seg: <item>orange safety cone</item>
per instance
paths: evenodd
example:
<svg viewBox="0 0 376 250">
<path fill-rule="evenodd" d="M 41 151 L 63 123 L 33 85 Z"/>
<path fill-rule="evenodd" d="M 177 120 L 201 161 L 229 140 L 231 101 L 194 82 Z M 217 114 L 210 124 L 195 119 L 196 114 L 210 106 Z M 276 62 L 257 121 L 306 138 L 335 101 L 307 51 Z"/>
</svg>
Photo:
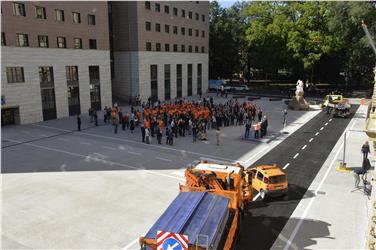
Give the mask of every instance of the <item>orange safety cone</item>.
<svg viewBox="0 0 376 250">
<path fill-rule="evenodd" d="M 360 101 L 360 105 L 365 105 L 365 98 L 361 98 Z"/>
</svg>

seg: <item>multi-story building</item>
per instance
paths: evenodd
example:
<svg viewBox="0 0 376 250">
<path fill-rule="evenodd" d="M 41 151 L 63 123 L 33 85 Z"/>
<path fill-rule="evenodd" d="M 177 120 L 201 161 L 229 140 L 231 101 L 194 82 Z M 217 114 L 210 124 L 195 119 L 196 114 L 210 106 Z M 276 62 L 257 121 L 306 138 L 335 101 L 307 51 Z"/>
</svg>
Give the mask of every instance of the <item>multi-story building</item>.
<svg viewBox="0 0 376 250">
<path fill-rule="evenodd" d="M 195 95 L 205 92 L 208 86 L 209 18 L 209 1 L 145 1 L 121 2 L 113 1 L 110 6 L 111 38 L 113 46 L 113 96 L 128 100 L 139 95 L 143 101 L 150 97 L 154 100 L 164 100 Z"/>
<path fill-rule="evenodd" d="M 2 125 L 9 123 L 28 123 L 57 118 L 87 112 L 90 107 L 98 109 L 102 107 L 111 105 L 111 79 L 108 10 L 108 3 L 95 1 L 89 2 L 34 1 L 16 2 L 9 2 L 1 1 L 1 75 Z"/>
</svg>

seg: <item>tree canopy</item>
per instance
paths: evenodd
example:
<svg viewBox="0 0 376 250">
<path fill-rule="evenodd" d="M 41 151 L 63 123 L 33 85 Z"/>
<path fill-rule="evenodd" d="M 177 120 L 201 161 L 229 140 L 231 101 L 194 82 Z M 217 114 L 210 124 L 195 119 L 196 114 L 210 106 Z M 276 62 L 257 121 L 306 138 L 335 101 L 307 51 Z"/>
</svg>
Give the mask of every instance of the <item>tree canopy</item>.
<svg viewBox="0 0 376 250">
<path fill-rule="evenodd" d="M 362 29 L 361 24 L 363 20 L 367 24 L 371 34 L 376 35 L 376 2 L 316 2 L 312 1 L 300 2 L 237 2 L 232 7 L 224 9 L 214 0 L 210 5 L 210 78 L 232 78 L 241 72 L 250 77 L 251 69 L 263 72 L 263 77 L 270 75 L 277 75 L 278 70 L 289 71 L 292 78 L 301 77 L 308 77 L 313 81 L 330 81 L 334 82 L 343 81 L 339 73 L 343 72 L 356 84 L 372 79 L 372 69 L 375 65 L 375 57 Z"/>
</svg>

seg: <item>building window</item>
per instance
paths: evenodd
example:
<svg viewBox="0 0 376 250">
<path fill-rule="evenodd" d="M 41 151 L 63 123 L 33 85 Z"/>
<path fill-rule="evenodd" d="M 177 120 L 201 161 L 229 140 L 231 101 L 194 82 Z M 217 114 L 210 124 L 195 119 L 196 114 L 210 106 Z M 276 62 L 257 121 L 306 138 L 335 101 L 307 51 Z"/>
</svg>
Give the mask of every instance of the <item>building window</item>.
<svg viewBox="0 0 376 250">
<path fill-rule="evenodd" d="M 55 9 L 55 15 L 56 21 L 60 21 L 63 22 L 64 20 L 64 12 L 63 10 Z"/>
<path fill-rule="evenodd" d="M 29 46 L 28 39 L 28 35 L 26 34 L 19 34 L 18 32 L 17 37 L 17 42 L 19 47 L 27 47 Z"/>
<path fill-rule="evenodd" d="M 57 37 L 57 47 L 60 48 L 66 48 L 66 38 L 64 37 Z"/>
<path fill-rule="evenodd" d="M 185 45 L 181 45 L 181 52 L 185 52 Z"/>
<path fill-rule="evenodd" d="M 195 46 L 195 52 L 198 53 L 199 51 L 199 46 Z"/>
<path fill-rule="evenodd" d="M 201 95 L 202 93 L 202 64 L 198 64 L 197 67 L 197 94 Z"/>
<path fill-rule="evenodd" d="M 13 14 L 17 16 L 26 16 L 25 9 L 25 5 L 20 3 L 13 3 Z"/>
<path fill-rule="evenodd" d="M 151 23 L 149 22 L 145 22 L 145 27 L 146 31 L 151 31 Z"/>
<path fill-rule="evenodd" d="M 170 50 L 169 44 L 165 44 L 165 51 L 167 52 L 171 51 Z"/>
<path fill-rule="evenodd" d="M 203 37 L 204 39 L 205 35 L 205 31 L 202 30 L 201 33 L 201 37 Z"/>
<path fill-rule="evenodd" d="M 96 22 L 95 15 L 90 15 L 89 13 L 88 18 L 88 25 L 96 25 Z"/>
<path fill-rule="evenodd" d="M 100 83 L 99 66 L 89 66 L 89 69 L 90 93 L 91 107 L 95 109 L 96 110 L 101 109 L 100 104 L 101 100 L 100 91 Z"/>
<path fill-rule="evenodd" d="M 192 96 L 192 91 L 193 93 L 192 88 L 192 64 L 188 64 L 187 67 L 188 65 L 187 72 L 188 70 L 187 75 L 188 82 L 187 89 L 187 94 L 188 96 Z"/>
<path fill-rule="evenodd" d="M 157 65 L 150 65 L 150 70 L 151 88 L 151 97 L 152 101 L 157 101 L 158 99 L 158 78 Z"/>
<path fill-rule="evenodd" d="M 165 33 L 169 33 L 169 25 L 165 25 Z"/>
<path fill-rule="evenodd" d="M 76 115 L 81 113 L 80 108 L 79 86 L 78 73 L 78 67 L 76 66 L 66 66 L 67 89 L 68 95 L 69 115 Z"/>
<path fill-rule="evenodd" d="M 78 67 L 76 66 L 66 66 L 66 76 L 68 84 L 70 83 L 77 82 L 78 80 Z"/>
<path fill-rule="evenodd" d="M 80 14 L 81 13 L 73 12 L 72 13 L 73 23 L 81 23 Z"/>
<path fill-rule="evenodd" d="M 151 43 L 150 42 L 146 42 L 146 49 L 147 51 L 151 51 Z"/>
<path fill-rule="evenodd" d="M 47 48 L 49 47 L 48 42 L 48 36 L 44 35 L 38 35 L 38 43 L 39 47 L 43 48 Z"/>
<path fill-rule="evenodd" d="M 37 7 L 35 7 L 36 11 L 36 18 L 39 19 L 46 19 L 46 11 L 44 7 L 35 6 Z"/>
<path fill-rule="evenodd" d="M 192 50 L 192 46 L 190 44 L 188 47 L 188 50 L 191 54 Z"/>
<path fill-rule="evenodd" d="M 161 24 L 157 23 L 156 22 L 155 27 L 156 32 L 160 32 L 160 25 Z"/>
<path fill-rule="evenodd" d="M 176 52 L 178 51 L 178 46 L 179 45 L 175 44 L 173 46 L 173 51 Z"/>
<path fill-rule="evenodd" d="M 54 80 L 53 75 L 53 69 L 54 68 L 46 66 L 48 67 L 39 67 L 39 75 L 41 87 L 53 87 Z"/>
<path fill-rule="evenodd" d="M 170 100 L 171 98 L 171 75 L 170 64 L 165 64 L 164 67 L 164 77 L 165 83 L 164 81 L 165 93 L 165 100 Z"/>
<path fill-rule="evenodd" d="M 178 27 L 177 26 L 173 26 L 173 32 L 174 34 L 178 34 Z"/>
<path fill-rule="evenodd" d="M 199 35 L 199 30 L 197 28 L 195 31 L 195 36 L 198 37 Z"/>
<path fill-rule="evenodd" d="M 192 29 L 190 27 L 188 30 L 188 35 L 191 36 L 192 36 Z"/>
<path fill-rule="evenodd" d="M 89 49 L 97 49 L 97 43 L 96 39 L 89 39 Z"/>
<path fill-rule="evenodd" d="M 155 10 L 156 12 L 160 12 L 160 4 L 159 3 L 155 3 Z"/>
<path fill-rule="evenodd" d="M 169 14 L 169 6 L 165 5 L 164 8 L 165 13 L 168 14 Z"/>
<path fill-rule="evenodd" d="M 150 1 L 145 1 L 145 9 L 150 10 L 151 8 L 151 6 Z"/>
<path fill-rule="evenodd" d="M 6 42 L 5 33 L 3 32 L 1 32 L 1 46 L 6 46 Z"/>
<path fill-rule="evenodd" d="M 24 76 L 23 67 L 6 67 L 7 77 L 8 84 L 9 83 L 13 83 L 24 82 Z"/>
<path fill-rule="evenodd" d="M 192 19 L 193 15 L 194 14 L 190 11 L 189 10 L 188 15 L 189 19 Z"/>
<path fill-rule="evenodd" d="M 202 17 L 202 21 L 205 22 L 205 15 L 200 16 Z"/>
<path fill-rule="evenodd" d="M 183 8 L 181 11 L 181 17 L 185 18 L 186 14 L 185 15 L 185 10 Z"/>
<path fill-rule="evenodd" d="M 177 8 L 173 8 L 173 15 L 176 16 L 178 15 L 178 9 Z"/>
<path fill-rule="evenodd" d="M 156 51 L 161 51 L 161 44 L 160 43 L 156 43 Z"/>
<path fill-rule="evenodd" d="M 181 35 L 185 35 L 185 28 L 183 27 L 181 27 Z"/>
<path fill-rule="evenodd" d="M 74 48 L 77 49 L 82 49 L 82 39 L 80 38 L 74 38 Z"/>
<path fill-rule="evenodd" d="M 201 53 L 205 53 L 205 47 L 203 45 L 201 48 Z"/>
<path fill-rule="evenodd" d="M 177 98 L 181 98 L 182 96 L 182 64 L 177 64 L 176 67 L 176 76 L 177 82 L 176 80 L 177 87 L 176 85 L 177 94 Z"/>
<path fill-rule="evenodd" d="M 198 20 L 199 20 L 199 14 L 197 13 L 195 13 L 195 19 Z"/>
</svg>

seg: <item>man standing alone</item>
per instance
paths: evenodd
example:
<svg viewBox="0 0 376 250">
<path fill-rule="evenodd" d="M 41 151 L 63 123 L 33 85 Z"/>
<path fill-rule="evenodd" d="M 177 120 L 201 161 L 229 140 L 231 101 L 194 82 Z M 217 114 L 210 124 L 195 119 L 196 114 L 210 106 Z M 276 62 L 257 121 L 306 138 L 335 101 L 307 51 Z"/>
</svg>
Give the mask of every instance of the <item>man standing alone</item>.
<svg viewBox="0 0 376 250">
<path fill-rule="evenodd" d="M 81 119 L 79 115 L 77 115 L 77 121 L 78 131 L 81 131 Z"/>
<path fill-rule="evenodd" d="M 367 140 L 362 146 L 362 149 L 361 150 L 363 154 L 363 160 L 368 159 L 368 153 L 370 153 L 370 148 Z"/>
</svg>

